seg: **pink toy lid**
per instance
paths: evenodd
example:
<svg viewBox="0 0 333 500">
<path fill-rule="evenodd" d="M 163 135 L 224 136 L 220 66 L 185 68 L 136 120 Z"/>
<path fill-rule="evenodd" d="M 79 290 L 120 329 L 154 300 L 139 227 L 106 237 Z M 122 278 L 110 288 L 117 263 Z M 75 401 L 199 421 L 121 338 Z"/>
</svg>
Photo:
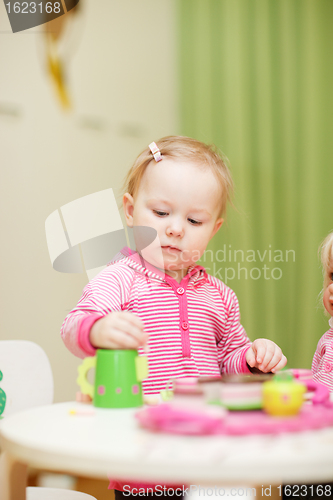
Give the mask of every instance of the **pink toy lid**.
<svg viewBox="0 0 333 500">
<path fill-rule="evenodd" d="M 189 395 L 198 394 L 203 394 L 203 392 L 202 388 L 198 386 L 198 378 L 194 377 L 184 377 L 176 379 L 173 382 L 174 389 L 174 393 L 177 394 Z"/>
</svg>

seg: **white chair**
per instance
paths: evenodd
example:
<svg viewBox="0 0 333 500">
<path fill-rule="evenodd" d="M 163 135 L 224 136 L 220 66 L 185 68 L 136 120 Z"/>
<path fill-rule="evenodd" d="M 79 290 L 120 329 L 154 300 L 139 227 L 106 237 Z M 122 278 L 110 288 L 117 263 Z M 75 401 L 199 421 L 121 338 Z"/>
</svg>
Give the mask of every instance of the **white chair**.
<svg viewBox="0 0 333 500">
<path fill-rule="evenodd" d="M 0 411 L 4 418 L 19 411 L 37 406 L 47 405 L 53 403 L 53 377 L 51 367 L 47 355 L 40 346 L 32 342 L 23 340 L 5 340 L 0 342 Z M 27 500 L 97 500 L 93 496 L 71 490 L 48 488 L 28 487 L 26 491 L 26 496 Z M 4 470 L 0 471 L 0 477 L 7 472 Z M 5 461 L 0 461 L 0 465 L 4 467 Z"/>
</svg>

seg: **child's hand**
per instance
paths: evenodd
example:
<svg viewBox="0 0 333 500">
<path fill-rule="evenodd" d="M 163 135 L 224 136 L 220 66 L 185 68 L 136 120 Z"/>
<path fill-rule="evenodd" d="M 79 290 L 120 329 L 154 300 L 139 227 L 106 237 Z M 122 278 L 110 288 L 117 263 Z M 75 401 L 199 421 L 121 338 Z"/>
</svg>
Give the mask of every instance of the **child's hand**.
<svg viewBox="0 0 333 500">
<path fill-rule="evenodd" d="M 144 331 L 143 323 L 139 317 L 129 312 L 121 311 L 115 311 L 96 321 L 91 329 L 89 339 L 92 345 L 97 348 L 107 348 L 111 349 L 120 348 L 135 349 L 141 346 L 147 348 L 148 335 Z"/>
<path fill-rule="evenodd" d="M 257 368 L 261 371 L 266 373 L 271 372 L 275 373 L 277 371 L 281 369 L 285 366 L 287 362 L 287 358 L 283 354 L 281 349 L 273 342 L 269 340 L 265 339 L 256 339 L 246 353 L 246 361 L 250 367 Z"/>
</svg>

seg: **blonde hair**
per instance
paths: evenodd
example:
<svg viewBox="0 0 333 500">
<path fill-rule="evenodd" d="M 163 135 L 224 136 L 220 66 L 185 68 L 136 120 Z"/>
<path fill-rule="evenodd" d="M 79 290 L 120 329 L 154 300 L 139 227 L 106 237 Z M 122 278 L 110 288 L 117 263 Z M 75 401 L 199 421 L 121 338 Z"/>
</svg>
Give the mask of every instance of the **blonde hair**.
<svg viewBox="0 0 333 500">
<path fill-rule="evenodd" d="M 325 239 L 319 247 L 319 251 L 321 256 L 321 260 L 323 268 L 324 285 L 324 289 L 326 288 L 331 280 L 329 273 L 330 270 L 333 271 L 332 266 L 333 268 L 333 232 L 331 232 Z"/>
<path fill-rule="evenodd" d="M 183 136 L 168 136 L 155 142 L 162 155 L 162 163 L 164 158 L 168 158 L 180 160 L 191 161 L 200 167 L 207 167 L 211 169 L 221 187 L 220 216 L 225 213 L 228 201 L 232 204 L 231 199 L 233 192 L 233 181 L 228 166 L 228 159 L 213 145 L 207 145 L 195 139 Z M 136 159 L 132 167 L 125 178 L 123 191 L 128 193 L 135 198 L 145 171 L 151 161 L 155 161 L 148 146 Z"/>
</svg>

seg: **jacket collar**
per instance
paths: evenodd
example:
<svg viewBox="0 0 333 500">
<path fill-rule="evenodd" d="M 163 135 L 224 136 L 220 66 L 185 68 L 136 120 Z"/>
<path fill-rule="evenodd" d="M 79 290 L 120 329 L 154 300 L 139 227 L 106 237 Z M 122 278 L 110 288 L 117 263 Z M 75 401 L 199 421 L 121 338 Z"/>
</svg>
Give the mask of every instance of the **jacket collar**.
<svg viewBox="0 0 333 500">
<path fill-rule="evenodd" d="M 205 268 L 199 265 L 190 266 L 187 271 L 187 273 L 182 280 L 180 284 L 173 278 L 168 275 L 162 270 L 155 267 L 145 260 L 138 252 L 134 251 L 127 247 L 125 247 L 107 264 L 110 265 L 121 260 L 124 263 L 136 271 L 143 274 L 148 278 L 169 283 L 173 288 L 183 286 L 190 282 L 196 286 L 197 284 L 206 282 L 208 278 Z"/>
</svg>

